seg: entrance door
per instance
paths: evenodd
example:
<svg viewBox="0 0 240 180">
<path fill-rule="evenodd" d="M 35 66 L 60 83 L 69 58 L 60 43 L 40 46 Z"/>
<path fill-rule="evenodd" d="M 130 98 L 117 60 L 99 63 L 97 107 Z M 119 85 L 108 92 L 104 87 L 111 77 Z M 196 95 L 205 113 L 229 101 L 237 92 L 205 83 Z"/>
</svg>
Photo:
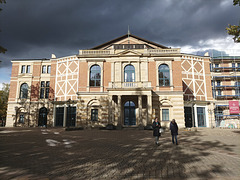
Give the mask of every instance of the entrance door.
<svg viewBox="0 0 240 180">
<path fill-rule="evenodd" d="M 124 125 L 136 125 L 136 119 L 135 106 L 134 102 L 130 101 L 127 101 L 124 105 Z"/>
<path fill-rule="evenodd" d="M 205 108 L 203 107 L 197 107 L 197 113 L 198 123 L 198 127 L 206 127 L 206 121 Z"/>
<path fill-rule="evenodd" d="M 43 107 L 39 110 L 39 115 L 38 126 L 46 126 L 47 124 L 47 108 Z"/>
<path fill-rule="evenodd" d="M 192 109 L 191 107 L 184 107 L 185 122 L 185 127 L 192 127 L 193 118 Z"/>
<path fill-rule="evenodd" d="M 56 117 L 55 126 L 58 127 L 63 127 L 64 113 L 64 107 L 57 107 L 56 110 Z"/>
<path fill-rule="evenodd" d="M 67 107 L 67 115 L 66 126 L 68 127 L 72 126 L 70 127 L 73 127 L 75 126 L 76 118 L 76 107 L 72 107 L 71 106 Z"/>
</svg>

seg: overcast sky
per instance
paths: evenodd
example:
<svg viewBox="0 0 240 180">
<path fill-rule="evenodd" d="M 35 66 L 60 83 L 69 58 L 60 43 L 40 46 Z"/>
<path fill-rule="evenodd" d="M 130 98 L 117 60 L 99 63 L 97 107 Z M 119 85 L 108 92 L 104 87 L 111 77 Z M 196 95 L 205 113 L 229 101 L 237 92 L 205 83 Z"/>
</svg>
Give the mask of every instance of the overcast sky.
<svg viewBox="0 0 240 180">
<path fill-rule="evenodd" d="M 238 24 L 240 21 L 240 6 L 232 6 L 232 0 L 40 0 L 6 0 L 8 3 L 0 5 L 3 10 L 0 13 L 0 44 L 8 50 L 5 54 L 0 54 L 0 83 L 9 82 L 11 74 L 11 59 L 50 58 L 52 53 L 59 57 L 77 54 L 79 49 L 86 49 L 91 48 L 123 35 L 127 33 L 129 24 L 131 34 L 135 35 L 154 42 L 170 47 L 180 47 L 183 53 L 192 53 L 209 49 L 226 50 L 234 55 L 240 55 L 240 43 L 234 43 L 231 36 L 227 35 L 225 28 L 229 24 Z"/>
</svg>

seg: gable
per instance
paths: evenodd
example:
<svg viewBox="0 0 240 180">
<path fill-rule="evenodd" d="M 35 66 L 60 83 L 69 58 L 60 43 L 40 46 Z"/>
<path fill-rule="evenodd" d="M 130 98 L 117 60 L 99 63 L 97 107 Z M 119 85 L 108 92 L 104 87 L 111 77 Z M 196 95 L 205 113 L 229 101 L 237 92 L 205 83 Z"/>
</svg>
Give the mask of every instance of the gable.
<svg viewBox="0 0 240 180">
<path fill-rule="evenodd" d="M 149 41 L 131 34 L 127 34 L 115 39 L 114 39 L 110 41 L 100 45 L 93 48 L 91 49 L 94 50 L 102 50 L 119 49 L 169 49 L 169 48 L 159 44 Z"/>
</svg>

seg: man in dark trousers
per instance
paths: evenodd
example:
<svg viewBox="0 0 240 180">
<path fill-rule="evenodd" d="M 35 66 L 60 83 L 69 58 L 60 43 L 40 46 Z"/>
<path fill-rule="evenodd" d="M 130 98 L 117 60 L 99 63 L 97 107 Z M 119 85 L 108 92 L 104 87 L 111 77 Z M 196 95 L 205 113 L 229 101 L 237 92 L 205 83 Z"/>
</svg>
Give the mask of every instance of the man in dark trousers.
<svg viewBox="0 0 240 180">
<path fill-rule="evenodd" d="M 155 138 L 155 144 L 159 146 L 160 145 L 159 142 L 159 138 L 161 135 L 159 131 L 161 127 L 160 121 L 159 123 L 157 116 L 154 121 L 152 126 L 153 128 L 153 135 Z"/>
<path fill-rule="evenodd" d="M 177 138 L 178 132 L 178 126 L 175 120 L 176 119 L 172 119 L 172 121 L 170 123 L 170 127 L 172 138 L 172 142 L 174 145 L 174 138 L 177 146 L 178 144 Z"/>
</svg>

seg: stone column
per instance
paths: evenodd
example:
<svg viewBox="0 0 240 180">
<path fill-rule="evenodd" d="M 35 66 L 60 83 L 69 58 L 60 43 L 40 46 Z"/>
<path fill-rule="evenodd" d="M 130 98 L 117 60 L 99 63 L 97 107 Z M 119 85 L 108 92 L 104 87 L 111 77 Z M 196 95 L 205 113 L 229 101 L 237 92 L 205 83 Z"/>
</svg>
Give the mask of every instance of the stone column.
<svg viewBox="0 0 240 180">
<path fill-rule="evenodd" d="M 198 127 L 198 123 L 197 112 L 197 107 L 195 103 L 193 106 L 194 116 L 195 122 L 195 126 Z"/>
<path fill-rule="evenodd" d="M 152 97 L 153 96 L 149 95 L 147 97 L 147 113 L 148 111 L 147 116 L 147 124 L 152 124 Z"/>
<path fill-rule="evenodd" d="M 113 120 L 113 108 L 112 103 L 113 99 L 112 101 L 113 96 L 111 95 L 109 95 L 108 104 L 108 124 L 112 124 Z"/>
<path fill-rule="evenodd" d="M 138 102 L 139 112 L 138 110 L 139 114 L 138 116 L 139 120 L 138 121 L 139 125 L 143 125 L 142 116 L 142 96 L 140 95 L 138 95 Z"/>
<path fill-rule="evenodd" d="M 120 128 L 121 124 L 121 95 L 118 95 L 118 102 L 117 109 L 118 121 L 118 125 Z"/>
<path fill-rule="evenodd" d="M 53 127 L 55 127 L 56 121 L 56 106 L 54 101 L 53 103 Z"/>
<path fill-rule="evenodd" d="M 65 103 L 64 108 L 64 116 L 63 123 L 63 127 L 66 127 L 67 115 L 67 105 Z"/>
</svg>

